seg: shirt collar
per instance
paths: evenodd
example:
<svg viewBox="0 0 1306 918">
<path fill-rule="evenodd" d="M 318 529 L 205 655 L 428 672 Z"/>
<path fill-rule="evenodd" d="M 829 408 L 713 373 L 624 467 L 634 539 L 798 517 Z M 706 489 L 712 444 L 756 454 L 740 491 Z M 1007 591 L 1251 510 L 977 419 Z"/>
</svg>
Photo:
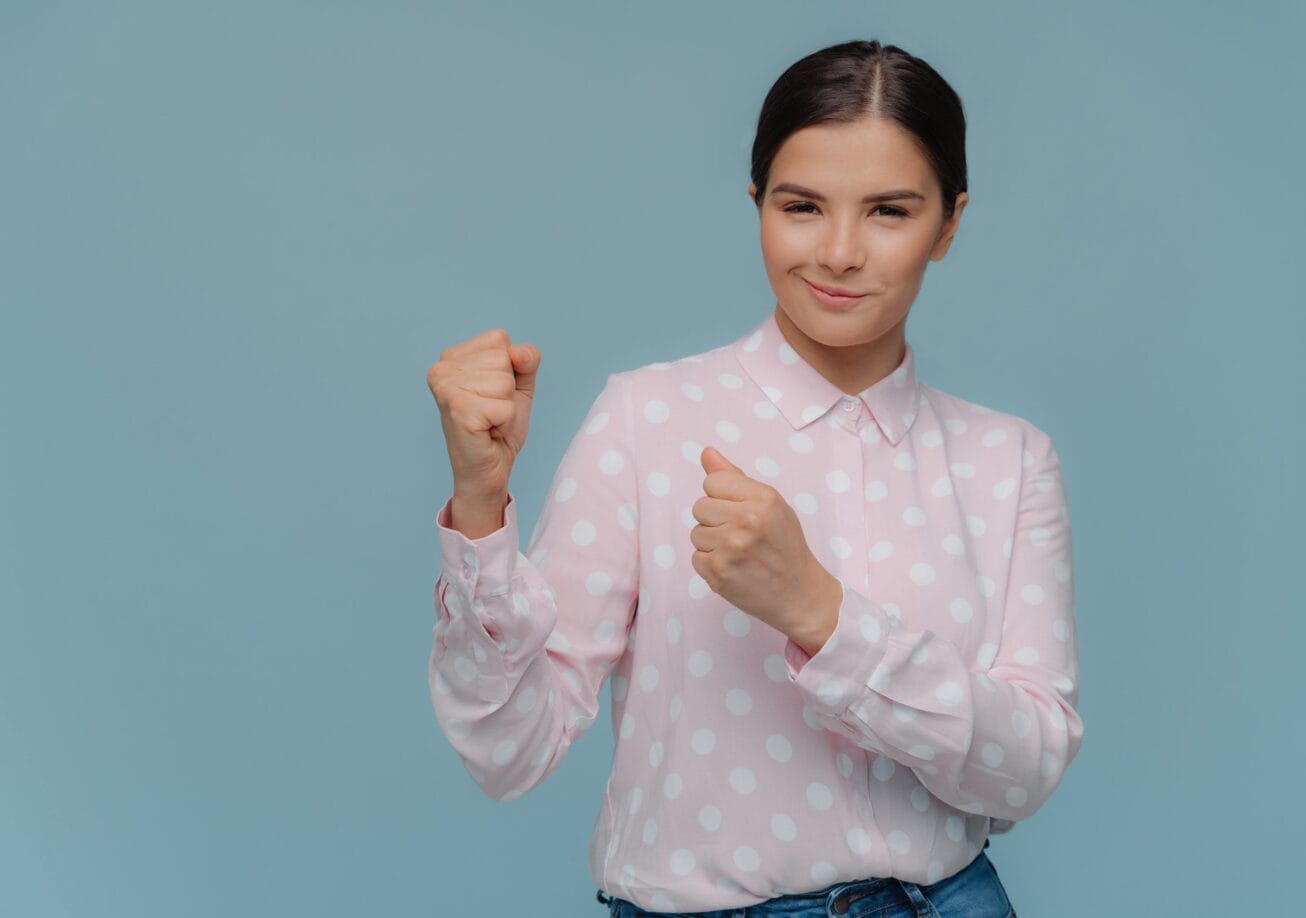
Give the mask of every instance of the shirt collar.
<svg viewBox="0 0 1306 918">
<path fill-rule="evenodd" d="M 846 395 L 842 390 L 823 376 L 800 356 L 785 339 L 772 312 L 758 325 L 734 343 L 733 349 L 741 366 L 795 429 L 800 429 L 823 416 Z M 859 393 L 884 436 L 895 446 L 904 437 L 916 418 L 921 394 L 915 371 L 914 353 L 910 343 L 906 343 L 904 357 L 896 369 Z"/>
</svg>

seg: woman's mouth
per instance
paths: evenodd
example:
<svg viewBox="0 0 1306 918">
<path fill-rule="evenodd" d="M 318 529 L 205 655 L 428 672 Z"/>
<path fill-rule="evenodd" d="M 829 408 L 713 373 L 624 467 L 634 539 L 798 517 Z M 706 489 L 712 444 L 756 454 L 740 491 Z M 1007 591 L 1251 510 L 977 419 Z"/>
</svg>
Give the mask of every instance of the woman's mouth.
<svg viewBox="0 0 1306 918">
<path fill-rule="evenodd" d="M 850 307 L 864 298 L 867 294 L 844 295 L 816 285 L 804 278 L 804 282 L 811 291 L 815 299 L 823 305 L 833 309 L 841 309 Z"/>
</svg>

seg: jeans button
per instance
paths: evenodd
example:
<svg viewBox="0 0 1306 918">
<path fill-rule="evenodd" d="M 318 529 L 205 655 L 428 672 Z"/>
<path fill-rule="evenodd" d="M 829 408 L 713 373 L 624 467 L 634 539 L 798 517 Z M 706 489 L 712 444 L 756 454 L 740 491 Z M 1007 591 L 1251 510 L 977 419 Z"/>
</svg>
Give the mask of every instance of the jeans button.
<svg viewBox="0 0 1306 918">
<path fill-rule="evenodd" d="M 832 910 L 837 914 L 846 914 L 850 904 L 849 897 L 845 894 L 836 899 L 832 906 Z"/>
</svg>

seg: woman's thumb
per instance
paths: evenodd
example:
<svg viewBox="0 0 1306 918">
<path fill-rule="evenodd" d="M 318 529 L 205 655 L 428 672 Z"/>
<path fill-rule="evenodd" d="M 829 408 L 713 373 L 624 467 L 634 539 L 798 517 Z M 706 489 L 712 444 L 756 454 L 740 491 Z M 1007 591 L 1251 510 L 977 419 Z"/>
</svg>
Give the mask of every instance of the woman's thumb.
<svg viewBox="0 0 1306 918">
<path fill-rule="evenodd" d="M 512 344 L 509 350 L 514 370 L 519 376 L 524 376 L 533 383 L 533 377 L 540 363 L 540 351 L 532 345 L 524 344 Z"/>
</svg>

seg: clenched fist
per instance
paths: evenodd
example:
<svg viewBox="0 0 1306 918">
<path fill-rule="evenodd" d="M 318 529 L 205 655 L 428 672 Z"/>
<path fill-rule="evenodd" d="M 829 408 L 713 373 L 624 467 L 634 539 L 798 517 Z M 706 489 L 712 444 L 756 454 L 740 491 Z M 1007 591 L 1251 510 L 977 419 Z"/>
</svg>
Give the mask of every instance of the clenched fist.
<svg viewBox="0 0 1306 918">
<path fill-rule="evenodd" d="M 704 449 L 699 460 L 707 474 L 703 484 L 705 495 L 694 503 L 691 513 L 700 522 L 690 530 L 690 539 L 696 549 L 690 563 L 711 589 L 737 608 L 786 634 L 811 654 L 822 645 L 835 625 L 843 588 L 812 553 L 795 511 L 775 488 L 746 474 L 712 446 Z"/>
<path fill-rule="evenodd" d="M 489 498 L 506 494 L 512 467 L 526 441 L 541 355 L 538 349 L 529 344 L 512 344 L 506 331 L 497 327 L 446 349 L 427 373 L 427 383 L 438 405 L 453 474 L 455 493 L 471 498 Z"/>
</svg>

